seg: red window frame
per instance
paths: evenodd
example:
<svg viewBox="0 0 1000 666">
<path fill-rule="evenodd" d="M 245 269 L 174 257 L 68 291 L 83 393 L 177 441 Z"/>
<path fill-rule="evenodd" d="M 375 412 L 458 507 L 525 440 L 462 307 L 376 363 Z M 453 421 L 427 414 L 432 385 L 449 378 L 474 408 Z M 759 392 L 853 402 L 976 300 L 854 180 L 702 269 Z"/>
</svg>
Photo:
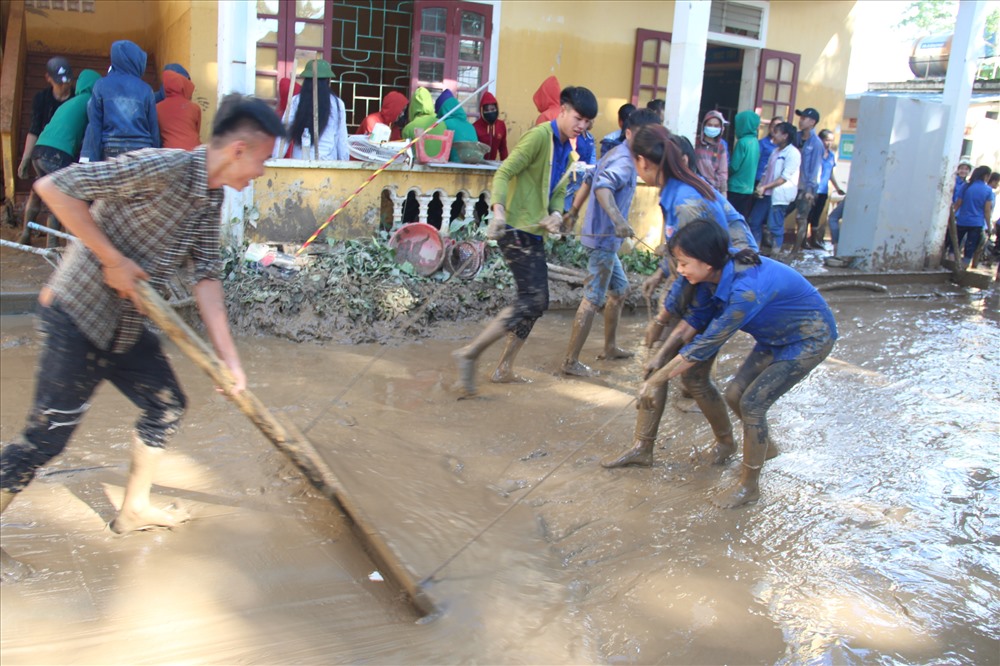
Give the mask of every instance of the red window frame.
<svg viewBox="0 0 1000 666">
<path fill-rule="evenodd" d="M 643 89 L 653 91 L 650 99 L 665 98 L 669 65 L 660 63 L 663 43 L 672 43 L 672 33 L 643 29 L 636 29 L 636 44 L 634 58 L 633 83 L 632 88 L 631 103 L 638 106 L 640 93 Z M 645 43 L 650 40 L 656 40 L 657 44 L 654 61 L 644 61 L 643 56 Z M 641 78 L 643 67 L 652 67 L 654 71 L 653 85 L 641 84 Z M 657 95 L 662 89 L 663 95 Z M 662 79 L 662 86 L 659 85 Z"/>
<path fill-rule="evenodd" d="M 324 17 L 320 19 L 308 19 L 296 17 L 296 2 L 292 0 L 280 0 L 277 14 L 257 13 L 257 19 L 276 19 L 278 24 L 277 33 L 277 42 L 257 41 L 256 47 L 272 47 L 277 49 L 277 69 L 256 69 L 256 77 L 274 78 L 276 83 L 286 77 L 293 80 L 305 65 L 305 61 L 294 63 L 296 50 L 316 52 L 322 58 L 329 61 L 332 47 L 332 37 L 330 29 L 332 13 L 334 8 L 334 0 L 324 0 Z M 309 23 L 321 26 L 323 31 L 323 45 L 321 49 L 313 47 L 295 47 L 295 26 L 297 22 Z"/>
<path fill-rule="evenodd" d="M 776 116 L 781 116 L 790 122 L 794 112 L 797 90 L 798 76 L 800 68 L 801 54 L 762 49 L 758 74 L 758 79 L 755 104 L 755 112 L 761 116 L 762 123 L 766 123 Z M 780 86 L 790 85 L 789 102 L 782 102 L 777 99 Z M 777 70 L 777 78 L 767 78 L 767 70 L 768 62 L 778 61 Z M 792 75 L 790 80 L 783 79 L 781 74 L 784 62 L 789 62 L 792 67 Z M 775 99 L 765 97 L 765 84 L 775 84 Z M 765 104 L 772 106 L 773 111 L 770 115 L 762 113 Z"/>
<path fill-rule="evenodd" d="M 425 87 L 432 91 L 442 91 L 446 88 L 454 93 L 465 92 L 472 92 L 490 79 L 490 50 L 493 25 L 493 5 L 471 2 L 435 0 L 416 0 L 414 4 L 414 14 L 412 34 L 413 48 L 411 59 L 411 75 L 410 90 L 411 94 L 419 87 Z M 445 33 L 422 30 L 422 12 L 427 9 L 445 9 L 447 13 Z M 425 57 L 420 54 L 421 35 L 445 36 L 445 53 L 443 58 Z M 485 16 L 484 33 L 482 37 L 461 35 L 462 12 L 471 12 Z M 462 39 L 482 42 L 483 61 L 464 61 L 460 59 L 460 43 Z M 481 67 L 480 84 L 472 87 L 460 85 L 458 79 L 458 73 L 460 65 L 473 65 Z M 421 62 L 437 62 L 443 64 L 443 81 L 428 81 L 419 79 L 419 67 Z M 478 104 L 474 108 L 470 108 L 466 111 L 471 116 L 478 116 Z"/>
</svg>

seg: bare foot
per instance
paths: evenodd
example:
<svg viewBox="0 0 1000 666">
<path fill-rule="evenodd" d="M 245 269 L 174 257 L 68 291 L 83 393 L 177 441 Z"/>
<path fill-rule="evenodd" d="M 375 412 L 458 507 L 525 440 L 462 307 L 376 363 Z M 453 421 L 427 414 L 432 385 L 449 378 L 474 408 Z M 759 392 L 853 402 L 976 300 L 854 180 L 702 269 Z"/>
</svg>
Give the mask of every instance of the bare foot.
<svg viewBox="0 0 1000 666">
<path fill-rule="evenodd" d="M 461 394 L 460 397 L 470 397 L 476 395 L 475 378 L 475 358 L 469 358 L 466 354 L 465 348 L 452 351 L 452 357 L 455 361 L 458 371 L 458 380 L 454 387 Z"/>
<path fill-rule="evenodd" d="M 12 583 L 20 581 L 32 575 L 35 572 L 31 566 L 16 559 L 10 556 L 4 549 L 0 548 L 0 577 L 3 583 Z"/>
<path fill-rule="evenodd" d="M 714 505 L 720 508 L 735 508 L 758 500 L 760 495 L 759 490 L 759 486 L 755 483 L 749 486 L 739 483 L 734 484 L 734 485 L 718 494 L 711 500 Z"/>
<path fill-rule="evenodd" d="M 735 442 L 716 442 L 715 445 L 707 449 L 696 451 L 694 457 L 700 462 L 715 465 L 722 465 L 726 463 L 736 450 Z"/>
<path fill-rule="evenodd" d="M 592 368 L 578 361 L 570 363 L 565 361 L 561 369 L 564 374 L 582 377 L 591 377 L 597 374 Z"/>
<path fill-rule="evenodd" d="M 164 528 L 170 529 L 190 520 L 190 515 L 185 511 L 173 506 L 166 510 L 153 507 L 148 507 L 143 510 L 123 510 L 109 524 L 109 528 L 117 534 L 123 534 L 128 532 Z"/>
<path fill-rule="evenodd" d="M 491 382 L 496 383 L 524 384 L 531 383 L 531 380 L 516 374 L 511 370 L 502 370 L 498 367 L 494 372 L 491 378 Z"/>
<path fill-rule="evenodd" d="M 601 462 L 602 467 L 609 469 L 632 466 L 643 467 L 651 467 L 653 463 L 653 442 L 636 441 L 630 449 L 618 456 Z"/>
<path fill-rule="evenodd" d="M 634 353 L 630 351 L 624 350 L 618 347 L 614 347 L 610 349 L 605 349 L 603 353 L 599 354 L 597 357 L 598 360 L 615 360 L 628 359 L 633 357 Z"/>
</svg>

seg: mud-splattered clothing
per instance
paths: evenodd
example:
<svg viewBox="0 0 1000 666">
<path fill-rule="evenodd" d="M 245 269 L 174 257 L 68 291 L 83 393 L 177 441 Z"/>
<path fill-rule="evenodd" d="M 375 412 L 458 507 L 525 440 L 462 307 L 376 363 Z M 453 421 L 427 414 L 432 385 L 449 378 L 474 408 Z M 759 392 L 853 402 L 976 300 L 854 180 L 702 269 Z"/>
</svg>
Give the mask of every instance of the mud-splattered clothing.
<svg viewBox="0 0 1000 666">
<path fill-rule="evenodd" d="M 681 350 L 680 354 L 687 361 L 704 361 L 716 355 L 724 343 L 740 330 L 749 333 L 757 342 L 755 349 L 767 353 L 775 361 L 784 361 L 813 356 L 837 337 L 836 325 L 832 312 L 818 291 L 794 269 L 762 256 L 761 264 L 737 271 L 732 260 L 724 267 L 713 297 L 720 310 L 706 329 Z"/>
<path fill-rule="evenodd" d="M 517 229 L 508 229 L 507 233 L 498 241 L 503 256 L 515 280 L 517 291 L 512 313 L 505 322 L 506 329 L 523 340 L 528 337 L 537 319 L 541 317 L 548 308 L 549 302 L 547 262 L 543 238 Z"/>
<path fill-rule="evenodd" d="M 715 199 L 707 200 L 694 188 L 678 180 L 670 179 L 661 192 L 661 206 L 664 216 L 664 236 L 668 241 L 677 230 L 695 219 L 713 219 L 729 233 L 731 250 L 735 252 L 747 249 L 758 251 L 757 244 L 745 220 L 726 199 L 717 193 Z M 664 300 L 664 309 L 676 316 L 683 316 L 694 297 L 690 284 L 680 275 L 671 285 Z M 660 265 L 665 274 L 676 275 L 673 257 L 668 254 Z"/>
<path fill-rule="evenodd" d="M 611 218 L 595 198 L 598 189 L 610 189 L 615 203 L 624 218 L 628 219 L 637 184 L 637 174 L 634 161 L 628 145 L 619 145 L 601 159 L 589 177 L 592 187 L 580 239 L 585 248 L 617 252 L 624 240 L 615 236 L 615 227 Z"/>
<path fill-rule="evenodd" d="M 177 428 L 186 406 L 186 399 L 155 335 L 145 329 L 137 343 L 124 353 L 112 353 L 92 345 L 58 301 L 39 310 L 40 327 L 44 342 L 37 370 L 34 403 L 20 440 L 6 445 L 0 455 L 0 488 L 10 492 L 19 492 L 31 481 L 38 469 L 62 451 L 89 407 L 89 402 L 97 387 L 107 379 L 142 411 L 136 425 L 137 436 L 149 447 L 162 447 Z"/>
<path fill-rule="evenodd" d="M 711 200 L 706 199 L 693 187 L 679 180 L 669 179 L 661 190 L 660 203 L 664 218 L 664 239 L 669 240 L 677 230 L 692 220 L 703 218 L 714 219 L 730 234 L 730 244 L 738 250 L 747 249 L 757 250 L 757 246 L 744 219 L 726 199 L 716 192 L 716 196 Z"/>
<path fill-rule="evenodd" d="M 209 189 L 206 167 L 206 146 L 192 151 L 149 149 L 126 154 L 115 160 L 73 165 L 52 174 L 52 182 L 62 192 L 77 199 L 92 202 L 90 210 L 95 222 L 122 253 L 142 267 L 150 276 L 150 284 L 162 292 L 167 282 L 188 259 L 193 260 L 195 280 L 220 278 L 221 268 L 220 241 L 220 221 L 223 193 L 221 189 Z M 136 344 L 143 332 L 145 319 L 128 300 L 122 298 L 105 283 L 101 264 L 95 255 L 82 244 L 71 244 L 61 264 L 48 283 L 66 312 L 89 341 L 102 350 L 123 354 Z"/>
</svg>

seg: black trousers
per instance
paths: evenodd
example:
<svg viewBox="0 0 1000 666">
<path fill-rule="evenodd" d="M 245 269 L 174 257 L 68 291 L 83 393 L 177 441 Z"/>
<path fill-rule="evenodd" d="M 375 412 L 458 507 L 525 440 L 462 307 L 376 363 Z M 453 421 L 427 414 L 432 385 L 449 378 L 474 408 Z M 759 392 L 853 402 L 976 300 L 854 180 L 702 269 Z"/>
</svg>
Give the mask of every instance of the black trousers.
<svg viewBox="0 0 1000 666">
<path fill-rule="evenodd" d="M 530 333 L 536 320 L 547 310 L 549 303 L 548 280 L 548 272 L 543 238 L 510 227 L 498 243 L 505 260 L 514 277 L 517 289 L 517 294 L 512 313 L 506 321 L 507 330 L 512 332 L 520 339 L 526 339 Z"/>
<path fill-rule="evenodd" d="M 37 469 L 62 452 L 90 404 L 89 399 L 104 380 L 109 381 L 142 411 L 136 425 L 137 435 L 146 446 L 162 448 L 170 436 L 175 433 L 186 407 L 186 399 L 156 336 L 146 329 L 134 347 L 125 353 L 115 354 L 99 349 L 86 338 L 69 316 L 55 303 L 40 310 L 40 328 L 45 339 L 37 370 L 34 403 L 19 441 L 6 445 L 0 455 L 0 489 L 19 493 L 34 477 Z"/>
</svg>

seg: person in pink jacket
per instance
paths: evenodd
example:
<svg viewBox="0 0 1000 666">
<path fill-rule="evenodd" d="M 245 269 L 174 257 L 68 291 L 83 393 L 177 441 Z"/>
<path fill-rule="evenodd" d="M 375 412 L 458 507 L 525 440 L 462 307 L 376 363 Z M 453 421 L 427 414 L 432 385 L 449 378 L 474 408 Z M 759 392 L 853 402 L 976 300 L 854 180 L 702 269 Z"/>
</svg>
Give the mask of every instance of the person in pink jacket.
<svg viewBox="0 0 1000 666">
<path fill-rule="evenodd" d="M 713 110 L 705 114 L 695 147 L 697 162 L 697 172 L 717 190 L 724 195 L 728 190 L 728 170 L 729 156 L 727 143 L 723 137 L 724 128 L 727 123 L 724 117 L 720 112 Z"/>
</svg>

